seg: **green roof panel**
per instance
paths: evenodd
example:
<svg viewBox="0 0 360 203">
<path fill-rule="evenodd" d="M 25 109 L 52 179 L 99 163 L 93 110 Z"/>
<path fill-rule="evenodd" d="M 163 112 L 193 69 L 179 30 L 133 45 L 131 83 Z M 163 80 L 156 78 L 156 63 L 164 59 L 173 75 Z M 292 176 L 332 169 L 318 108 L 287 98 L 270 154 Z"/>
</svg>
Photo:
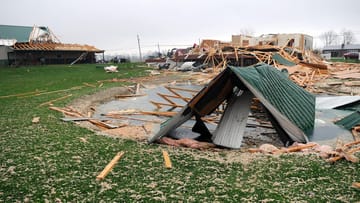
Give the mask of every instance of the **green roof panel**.
<svg viewBox="0 0 360 203">
<path fill-rule="evenodd" d="M 286 59 L 279 54 L 278 53 L 274 53 L 272 56 L 273 60 L 274 60 L 280 64 L 287 66 L 295 66 L 296 64 Z"/>
<path fill-rule="evenodd" d="M 265 64 L 242 68 L 230 67 L 237 75 L 245 80 L 249 83 L 261 93 L 267 101 L 269 101 L 276 109 L 304 132 L 309 135 L 313 130 L 315 117 L 315 96 L 306 91 L 291 81 L 281 72 L 269 65 Z"/>
<path fill-rule="evenodd" d="M 359 111 L 355 111 L 355 112 L 345 117 L 340 120 L 335 122 L 335 124 L 336 124 L 343 127 L 348 130 L 350 130 L 355 126 L 359 125 L 360 123 L 360 113 Z"/>
<path fill-rule="evenodd" d="M 16 39 L 18 43 L 19 42 L 27 42 L 29 41 L 29 37 L 33 29 L 33 27 L 27 26 L 22 26 L 4 25 L 0 25 L 0 39 Z"/>
</svg>

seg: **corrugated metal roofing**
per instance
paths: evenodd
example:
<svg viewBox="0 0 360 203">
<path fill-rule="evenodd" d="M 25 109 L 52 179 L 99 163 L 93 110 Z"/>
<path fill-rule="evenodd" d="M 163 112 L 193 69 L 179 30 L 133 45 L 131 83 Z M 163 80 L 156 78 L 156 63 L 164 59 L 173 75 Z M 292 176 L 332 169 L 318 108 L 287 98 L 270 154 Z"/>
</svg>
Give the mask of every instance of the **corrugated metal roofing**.
<svg viewBox="0 0 360 203">
<path fill-rule="evenodd" d="M 278 53 L 274 53 L 272 56 L 273 60 L 274 60 L 279 63 L 283 65 L 290 66 L 295 66 L 296 64 L 286 59 L 279 54 Z"/>
<path fill-rule="evenodd" d="M 334 123 L 341 126 L 345 128 L 346 129 L 350 130 L 351 129 L 355 126 L 359 125 L 360 123 L 360 113 L 359 111 L 355 111 L 355 112 L 351 114 L 336 122 Z"/>
<path fill-rule="evenodd" d="M 315 96 L 306 91 L 291 81 L 281 72 L 269 65 L 265 64 L 256 66 L 244 68 L 240 68 L 230 67 L 237 75 L 245 80 L 249 83 L 261 93 L 263 97 L 281 113 L 304 132 L 308 133 L 313 130 L 315 117 Z"/>
<path fill-rule="evenodd" d="M 229 67 L 226 69 L 210 82 L 208 86 L 204 87 L 179 113 L 163 125 L 159 132 L 149 138 L 148 142 L 151 143 L 167 134 L 171 130 L 176 128 L 194 115 L 201 117 L 211 112 L 232 94 L 235 86 L 245 91 L 249 90 L 260 100 L 279 124 L 284 132 L 294 141 L 299 142 L 308 142 L 307 134 L 310 134 L 314 127 L 315 115 L 315 97 L 291 81 L 282 72 L 269 65 L 264 64 L 260 65 L 243 68 L 239 67 Z M 236 132 L 231 132 L 232 136 L 223 135 L 221 142 L 223 146 L 230 147 L 235 147 L 231 144 L 231 140 L 236 137 Z M 230 108 L 247 108 L 245 104 L 236 103 L 236 106 Z M 240 128 L 231 126 L 234 130 Z M 237 116 L 228 114 L 231 117 Z M 235 125 L 239 125 L 238 121 Z M 241 139 L 241 136 L 237 138 Z"/>
<path fill-rule="evenodd" d="M 0 25 L 0 39 L 16 39 L 18 43 L 19 42 L 28 42 L 29 40 L 30 35 L 33 29 L 33 27 L 27 26 L 22 26 L 4 25 Z"/>
</svg>

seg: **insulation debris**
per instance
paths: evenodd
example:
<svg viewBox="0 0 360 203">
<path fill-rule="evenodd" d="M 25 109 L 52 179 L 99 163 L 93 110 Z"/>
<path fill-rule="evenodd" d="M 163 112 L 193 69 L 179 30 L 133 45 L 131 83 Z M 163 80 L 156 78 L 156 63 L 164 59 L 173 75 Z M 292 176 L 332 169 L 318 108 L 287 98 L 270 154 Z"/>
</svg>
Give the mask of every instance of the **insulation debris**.
<svg viewBox="0 0 360 203">
<path fill-rule="evenodd" d="M 308 153 L 313 153 L 317 154 L 322 158 L 326 159 L 327 162 L 333 163 L 339 160 L 344 159 L 351 162 L 355 163 L 359 161 L 359 160 L 354 154 L 360 151 L 360 141 L 355 141 L 340 146 L 335 148 L 325 145 L 320 145 L 316 143 L 311 142 L 306 144 L 299 143 L 295 143 L 291 146 L 284 148 L 278 148 L 272 145 L 268 144 L 261 145 L 259 148 L 251 148 L 247 150 L 251 153 L 255 153 L 274 154 L 280 155 L 280 154 L 297 152 Z"/>
</svg>

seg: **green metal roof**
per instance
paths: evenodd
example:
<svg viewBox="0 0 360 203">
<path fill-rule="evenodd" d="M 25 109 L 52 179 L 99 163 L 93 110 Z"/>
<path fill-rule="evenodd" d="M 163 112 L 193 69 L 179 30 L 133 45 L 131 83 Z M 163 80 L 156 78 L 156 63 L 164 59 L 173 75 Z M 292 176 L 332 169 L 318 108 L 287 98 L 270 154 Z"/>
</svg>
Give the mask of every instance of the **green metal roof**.
<svg viewBox="0 0 360 203">
<path fill-rule="evenodd" d="M 347 116 L 340 120 L 335 122 L 335 124 L 339 125 L 343 127 L 348 130 L 350 130 L 355 126 L 359 125 L 360 123 L 360 113 L 359 111 L 355 111 L 355 112 Z"/>
<path fill-rule="evenodd" d="M 244 79 L 260 92 L 264 97 L 268 101 L 280 112 L 284 115 L 304 132 L 308 135 L 313 130 L 315 117 L 315 96 L 306 91 L 288 79 L 284 74 L 273 67 L 266 64 L 242 68 L 231 67 L 235 74 Z"/>
<path fill-rule="evenodd" d="M 4 25 L 0 25 L 0 39 L 16 39 L 18 43 L 19 42 L 27 42 L 29 41 L 29 37 L 33 29 L 33 27 L 31 26 L 22 26 Z"/>
<path fill-rule="evenodd" d="M 274 60 L 279 63 L 283 65 L 290 66 L 295 66 L 296 64 L 286 59 L 279 54 L 278 53 L 274 53 L 272 56 L 273 60 Z"/>
</svg>

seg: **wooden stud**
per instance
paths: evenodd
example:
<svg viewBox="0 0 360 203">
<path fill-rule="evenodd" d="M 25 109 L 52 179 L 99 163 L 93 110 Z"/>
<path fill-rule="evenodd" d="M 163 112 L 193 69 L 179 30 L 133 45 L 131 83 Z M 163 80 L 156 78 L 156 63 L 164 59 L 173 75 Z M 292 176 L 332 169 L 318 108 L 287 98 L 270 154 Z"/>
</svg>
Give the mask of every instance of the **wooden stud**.
<svg viewBox="0 0 360 203">
<path fill-rule="evenodd" d="M 162 150 L 163 157 L 164 159 L 164 163 L 166 168 L 170 169 L 172 168 L 172 164 L 168 153 L 166 150 Z"/>
<path fill-rule="evenodd" d="M 112 169 L 119 160 L 124 154 L 124 152 L 118 152 L 116 155 L 108 164 L 103 170 L 96 178 L 96 180 L 103 180 Z"/>
</svg>

